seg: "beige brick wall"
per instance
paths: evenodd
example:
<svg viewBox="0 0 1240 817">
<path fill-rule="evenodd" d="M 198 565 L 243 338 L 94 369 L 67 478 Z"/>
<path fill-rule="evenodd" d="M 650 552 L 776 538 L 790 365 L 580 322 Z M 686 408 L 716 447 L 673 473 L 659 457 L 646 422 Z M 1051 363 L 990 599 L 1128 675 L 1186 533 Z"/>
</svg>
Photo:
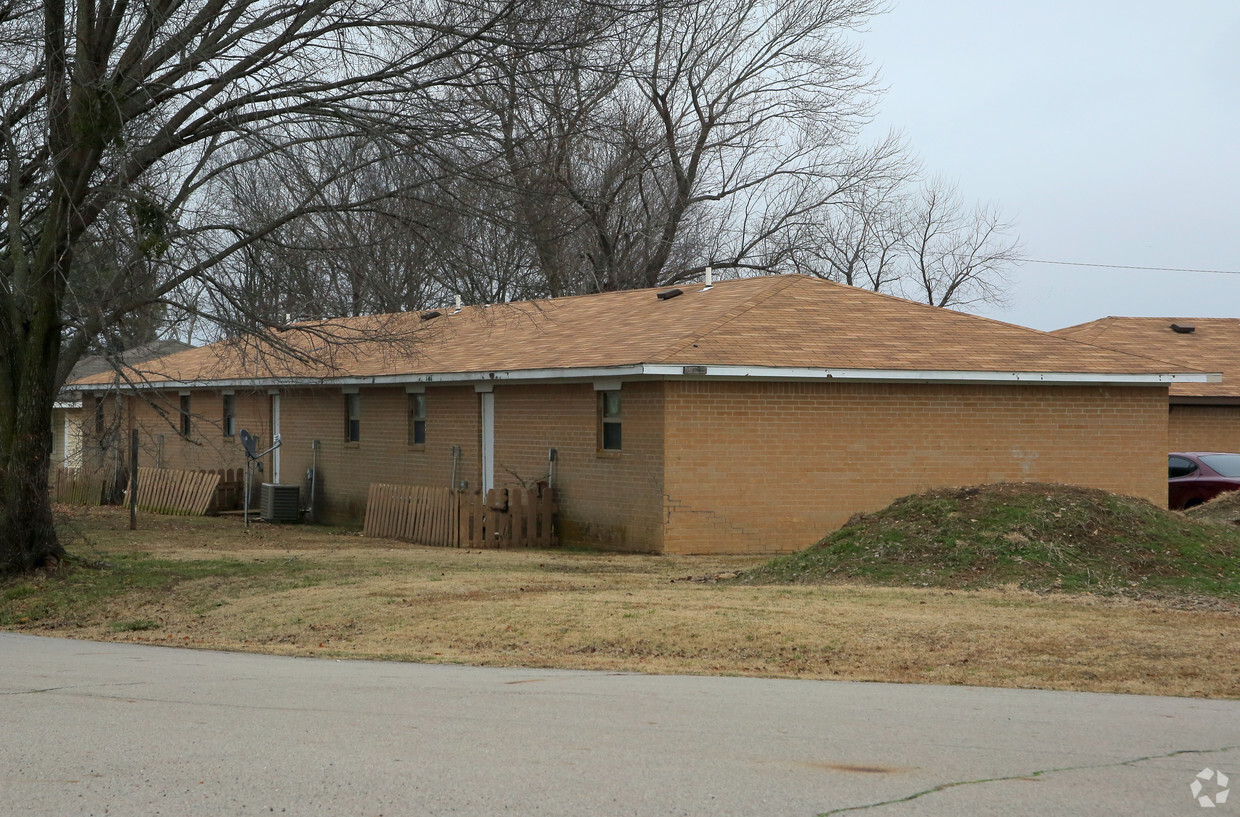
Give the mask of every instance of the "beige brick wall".
<svg viewBox="0 0 1240 817">
<path fill-rule="evenodd" d="M 842 525 L 854 512 L 879 509 L 897 497 L 933 487 L 1004 481 L 1063 481 L 1141 496 L 1163 505 L 1166 501 L 1167 389 L 1098 387 L 668 382 L 665 551 L 681 553 L 798 550 Z"/>
<path fill-rule="evenodd" d="M 480 469 L 480 435 L 478 397 L 471 386 L 463 387 L 429 387 L 426 391 L 426 445 L 409 445 L 408 420 L 409 399 L 403 387 L 360 387 L 360 441 L 346 442 L 345 399 L 340 387 L 283 390 L 281 399 L 282 481 L 303 485 L 303 491 L 309 491 L 305 476 L 312 463 L 312 441 L 319 440 L 316 518 L 336 524 L 360 524 L 364 517 L 366 496 L 370 483 L 433 485 L 448 487 L 452 480 L 452 445 L 462 448 L 457 479 L 477 488 Z"/>
<path fill-rule="evenodd" d="M 1240 406 L 1174 405 L 1170 406 L 1169 425 L 1169 451 L 1207 451 L 1240 452 Z"/>
<path fill-rule="evenodd" d="M 618 550 L 657 552 L 661 546 L 662 528 L 663 382 L 625 383 L 621 389 L 622 452 L 599 453 L 598 433 L 598 394 L 590 384 L 495 386 L 496 487 L 531 484 L 546 478 L 548 448 L 557 448 L 554 483 L 560 509 L 557 519 L 559 537 L 564 544 L 590 545 Z"/>
<path fill-rule="evenodd" d="M 127 400 L 128 410 L 132 412 L 139 432 L 139 465 L 145 466 L 193 470 L 245 467 L 245 456 L 238 431 L 245 429 L 259 438 L 259 445 L 265 449 L 271 445 L 271 403 L 265 389 L 258 391 L 237 390 L 234 396 L 236 435 L 224 435 L 223 420 L 223 392 L 218 390 L 198 389 L 190 391 L 191 433 L 187 438 L 180 434 L 180 395 L 178 391 L 145 391 Z M 255 476 L 255 483 L 270 479 L 271 456 L 265 458 L 264 472 Z M 128 427 L 127 417 L 116 424 L 123 429 Z M 126 439 L 127 430 L 119 438 Z"/>
</svg>

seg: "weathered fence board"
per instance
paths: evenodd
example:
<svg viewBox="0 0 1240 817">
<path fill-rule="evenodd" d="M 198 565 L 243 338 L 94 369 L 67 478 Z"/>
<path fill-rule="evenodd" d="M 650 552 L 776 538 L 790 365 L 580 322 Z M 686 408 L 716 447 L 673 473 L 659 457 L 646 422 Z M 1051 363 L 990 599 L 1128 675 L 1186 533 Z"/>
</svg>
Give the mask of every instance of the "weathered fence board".
<svg viewBox="0 0 1240 817">
<path fill-rule="evenodd" d="M 363 534 L 370 537 L 400 539 L 426 545 L 454 547 L 459 546 L 456 521 L 459 503 L 457 493 L 449 489 L 424 486 L 394 485 L 375 483 L 369 487 Z"/>
<path fill-rule="evenodd" d="M 537 489 L 491 489 L 484 498 L 481 492 L 461 492 L 425 486 L 411 486 L 374 483 L 369 487 L 363 534 L 370 537 L 399 539 L 426 545 L 456 547 L 551 547 L 558 543 L 552 530 L 556 507 L 549 491 L 541 492 Z"/>
<path fill-rule="evenodd" d="M 221 474 L 216 471 L 187 471 L 138 467 L 138 490 L 137 505 L 140 510 L 156 513 L 178 515 L 205 515 L 212 506 L 221 480 Z"/>
<path fill-rule="evenodd" d="M 52 489 L 52 497 L 54 501 L 67 504 L 90 505 L 97 506 L 102 504 L 106 480 L 100 475 L 77 468 L 66 468 L 57 468 Z"/>
<path fill-rule="evenodd" d="M 208 513 L 214 513 L 242 508 L 243 502 L 244 478 L 244 469 L 226 469 L 208 470 L 204 473 L 214 473 L 219 475 L 220 479 L 209 506 Z"/>
<path fill-rule="evenodd" d="M 462 547 L 551 547 L 558 543 L 553 531 L 553 519 L 557 508 L 549 490 L 511 488 L 507 489 L 493 489 L 486 494 L 485 500 L 480 492 L 463 493 L 461 497 L 460 541 Z"/>
</svg>

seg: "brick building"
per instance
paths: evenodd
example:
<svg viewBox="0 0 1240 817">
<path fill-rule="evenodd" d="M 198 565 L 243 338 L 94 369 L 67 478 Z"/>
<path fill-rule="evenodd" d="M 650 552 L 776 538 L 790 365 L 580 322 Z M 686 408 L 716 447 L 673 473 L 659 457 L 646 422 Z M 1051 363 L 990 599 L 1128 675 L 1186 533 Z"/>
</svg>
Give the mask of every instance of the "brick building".
<svg viewBox="0 0 1240 817">
<path fill-rule="evenodd" d="M 313 461 L 317 470 L 316 517 L 330 521 L 359 522 L 370 482 L 483 487 L 553 483 L 560 508 L 557 523 L 561 541 L 615 549 L 675 553 L 791 551 L 805 547 L 859 511 L 879 508 L 899 496 L 930 487 L 1000 481 L 1061 481 L 1141 496 L 1165 504 L 1168 383 L 1208 381 L 1205 373 L 1028 329 L 801 276 L 777 276 L 661 290 L 639 290 L 483 307 L 296 324 L 259 342 L 214 344 L 158 360 L 130 410 L 147 462 L 168 467 L 239 467 L 244 459 L 236 433 L 244 427 L 266 444 L 279 432 L 284 445 L 264 462 L 266 480 L 304 484 Z"/>
<path fill-rule="evenodd" d="M 1233 318 L 1118 318 L 1112 317 L 1055 330 L 1053 334 L 1131 354 L 1148 355 L 1188 368 L 1221 373 L 1222 379 L 1212 383 L 1189 382 L 1172 384 L 1168 396 L 1167 445 L 1169 451 L 1240 451 L 1240 320 Z"/>
</svg>

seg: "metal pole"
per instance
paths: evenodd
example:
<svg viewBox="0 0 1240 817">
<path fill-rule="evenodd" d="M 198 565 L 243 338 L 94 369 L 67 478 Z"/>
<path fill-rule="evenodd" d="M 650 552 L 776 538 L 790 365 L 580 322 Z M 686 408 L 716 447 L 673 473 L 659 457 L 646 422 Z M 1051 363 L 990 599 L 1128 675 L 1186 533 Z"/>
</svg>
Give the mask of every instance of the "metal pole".
<svg viewBox="0 0 1240 817">
<path fill-rule="evenodd" d="M 243 492 L 244 493 L 243 506 L 243 511 L 244 527 L 248 530 L 248 512 L 250 503 L 251 461 L 247 458 L 245 469 L 245 476 Z"/>
<path fill-rule="evenodd" d="M 137 505 L 138 483 L 138 457 L 139 441 L 138 430 L 134 429 L 131 433 L 130 460 L 130 485 L 129 508 L 129 530 L 137 530 Z"/>
<path fill-rule="evenodd" d="M 310 497 L 309 503 L 310 511 L 309 515 L 311 523 L 315 521 L 314 513 L 316 494 L 317 470 L 317 455 L 320 445 L 319 440 L 312 440 L 312 465 L 311 474 Z"/>
</svg>

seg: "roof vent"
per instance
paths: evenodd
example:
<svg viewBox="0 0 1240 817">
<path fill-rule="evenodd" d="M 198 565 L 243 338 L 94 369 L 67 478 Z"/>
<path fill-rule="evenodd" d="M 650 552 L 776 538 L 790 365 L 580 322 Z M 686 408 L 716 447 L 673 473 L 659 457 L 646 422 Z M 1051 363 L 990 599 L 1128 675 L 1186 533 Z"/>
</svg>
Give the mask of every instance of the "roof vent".
<svg viewBox="0 0 1240 817">
<path fill-rule="evenodd" d="M 705 268 L 705 285 L 701 291 L 706 291 L 713 288 L 713 278 L 711 265 Z"/>
<path fill-rule="evenodd" d="M 432 310 L 420 314 L 420 319 L 423 321 L 427 321 L 441 316 L 442 314 L 439 310 Z"/>
<path fill-rule="evenodd" d="M 1175 333 L 1184 334 L 1191 334 L 1195 332 L 1195 326 L 1190 324 L 1173 323 L 1169 326 Z"/>
<path fill-rule="evenodd" d="M 660 300 L 668 300 L 683 294 L 682 290 L 678 288 L 672 288 L 674 289 L 665 290 L 657 293 L 657 298 Z"/>
</svg>

